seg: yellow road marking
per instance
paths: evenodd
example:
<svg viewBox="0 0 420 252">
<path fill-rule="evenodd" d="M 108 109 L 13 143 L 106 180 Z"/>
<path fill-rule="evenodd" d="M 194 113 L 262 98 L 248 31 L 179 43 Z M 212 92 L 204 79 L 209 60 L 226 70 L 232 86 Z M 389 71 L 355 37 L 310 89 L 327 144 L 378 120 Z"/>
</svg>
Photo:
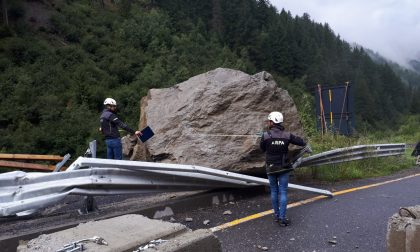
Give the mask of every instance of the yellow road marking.
<svg viewBox="0 0 420 252">
<path fill-rule="evenodd" d="M 213 232 L 216 232 L 225 229 L 238 225 L 242 223 L 269 215 L 273 213 L 273 210 L 268 210 L 238 219 L 232 221 L 209 229 Z M 367 185 L 338 191 L 333 193 L 333 196 L 336 196 L 357 191 L 379 186 L 407 179 L 418 176 L 420 176 L 420 173 L 415 174 L 400 178 L 386 181 Z M 292 203 L 287 205 L 287 209 L 300 206 L 317 201 L 323 199 L 328 198 L 327 196 L 318 196 L 304 200 Z"/>
</svg>

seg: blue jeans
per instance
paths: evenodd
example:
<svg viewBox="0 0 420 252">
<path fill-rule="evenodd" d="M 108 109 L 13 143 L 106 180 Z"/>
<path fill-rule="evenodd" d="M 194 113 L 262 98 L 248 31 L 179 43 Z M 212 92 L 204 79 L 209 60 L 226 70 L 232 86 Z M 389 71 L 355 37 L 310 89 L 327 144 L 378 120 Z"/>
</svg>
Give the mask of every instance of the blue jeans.
<svg viewBox="0 0 420 252">
<path fill-rule="evenodd" d="M 122 148 L 121 139 L 119 138 L 116 138 L 112 139 L 107 139 L 105 140 L 107 148 L 107 159 L 113 159 L 122 160 Z"/>
<path fill-rule="evenodd" d="M 268 175 L 269 182 L 270 184 L 271 198 L 272 204 L 274 211 L 274 213 L 277 218 L 284 219 L 286 218 L 287 200 L 287 193 L 289 176 L 289 172 L 286 173 L 278 175 Z M 280 197 L 280 206 L 279 203 L 279 195 Z"/>
</svg>

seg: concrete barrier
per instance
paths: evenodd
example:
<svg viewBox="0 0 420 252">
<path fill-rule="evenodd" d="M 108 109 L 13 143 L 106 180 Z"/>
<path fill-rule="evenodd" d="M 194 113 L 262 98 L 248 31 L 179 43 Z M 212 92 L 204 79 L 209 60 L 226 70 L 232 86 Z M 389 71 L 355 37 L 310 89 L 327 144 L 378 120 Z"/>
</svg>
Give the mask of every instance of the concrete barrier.
<svg viewBox="0 0 420 252">
<path fill-rule="evenodd" d="M 420 237 L 420 206 L 415 206 L 413 207 L 401 208 L 399 212 L 395 214 L 390 218 L 388 222 L 387 239 L 387 251 L 390 252 L 415 252 L 420 251 L 420 239 L 417 238 Z"/>
<path fill-rule="evenodd" d="M 49 234 L 40 236 L 27 242 L 22 242 L 17 249 L 18 252 L 40 251 L 47 252 L 62 249 L 65 244 L 70 244 L 76 241 L 97 236 L 103 238 L 108 245 L 102 245 L 91 242 L 82 243 L 86 251 L 99 251 L 103 252 L 120 251 L 134 251 L 153 240 L 161 239 L 166 240 L 154 248 L 144 251 L 180 252 L 205 251 L 221 251 L 221 244 L 211 231 L 207 230 L 200 230 L 192 231 L 182 224 L 165 222 L 160 220 L 153 220 L 140 215 L 130 214 L 109 219 L 84 223 L 72 228 Z"/>
</svg>

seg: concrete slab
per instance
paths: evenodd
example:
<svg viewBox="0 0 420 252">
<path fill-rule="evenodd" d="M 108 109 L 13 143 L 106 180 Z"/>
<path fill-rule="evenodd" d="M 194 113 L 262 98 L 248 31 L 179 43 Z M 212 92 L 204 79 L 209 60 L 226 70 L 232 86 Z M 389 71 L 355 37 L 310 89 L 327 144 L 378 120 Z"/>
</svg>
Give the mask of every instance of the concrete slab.
<svg viewBox="0 0 420 252">
<path fill-rule="evenodd" d="M 420 251 L 420 240 L 417 238 L 420 237 L 420 219 L 418 219 L 420 216 L 420 205 L 409 207 L 404 207 L 400 208 L 399 213 L 394 214 L 388 221 L 387 242 L 387 252 L 398 252 L 402 251 L 413 252 Z"/>
<path fill-rule="evenodd" d="M 405 251 L 416 252 L 416 251 L 420 251 L 420 238 L 419 240 L 420 234 L 420 220 L 416 219 L 412 221 L 411 225 L 406 226 L 406 230 Z"/>
<path fill-rule="evenodd" d="M 191 252 L 198 252 L 196 251 L 205 252 L 217 252 L 222 251 L 220 242 L 210 230 L 206 229 L 200 229 L 193 232 L 187 232 L 180 235 L 171 239 L 166 242 L 159 245 L 154 248 L 145 249 L 144 252 Z"/>
<path fill-rule="evenodd" d="M 405 230 L 407 223 L 411 221 L 411 218 L 404 217 L 400 217 L 399 214 L 395 214 L 390 218 L 389 219 L 388 223 L 387 240 L 387 251 L 390 252 L 396 252 L 405 251 L 406 246 L 405 242 L 406 238 L 406 232 Z"/>
<path fill-rule="evenodd" d="M 46 235 L 42 235 L 18 247 L 17 251 L 21 252 L 36 251 L 41 251 L 46 252 L 59 250 L 66 244 L 79 240 L 98 236 L 102 237 L 108 244 L 108 246 L 98 244 L 91 242 L 85 244 L 86 251 L 99 251 L 103 252 L 120 251 L 133 251 L 141 245 L 157 239 L 169 239 L 174 238 L 173 242 L 169 240 L 163 251 L 193 251 L 188 249 L 189 247 L 200 246 L 201 251 L 219 251 L 215 249 L 207 250 L 201 250 L 202 246 L 209 246 L 216 249 L 220 244 L 213 234 L 208 231 L 193 232 L 185 226 L 177 223 L 171 223 L 158 220 L 153 220 L 143 216 L 131 214 L 99 221 L 89 222 L 81 224 L 76 227 Z M 178 247 L 183 250 L 174 250 Z"/>
</svg>

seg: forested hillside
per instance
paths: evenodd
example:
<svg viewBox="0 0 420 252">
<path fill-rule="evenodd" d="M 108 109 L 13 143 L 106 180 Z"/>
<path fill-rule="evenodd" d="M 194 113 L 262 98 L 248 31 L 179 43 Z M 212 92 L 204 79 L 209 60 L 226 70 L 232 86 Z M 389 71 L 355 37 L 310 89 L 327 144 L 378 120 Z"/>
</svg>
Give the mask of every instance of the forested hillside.
<svg viewBox="0 0 420 252">
<path fill-rule="evenodd" d="M 374 63 L 363 49 L 353 48 L 334 33 L 327 24 L 314 23 L 309 16 L 295 17 L 285 10 L 277 10 L 264 0 L 113 0 L 2 0 L 7 2 L 7 23 L 3 12 L 3 22 L 0 28 L 0 152 L 31 153 L 82 154 L 89 140 L 101 138 L 98 131 L 98 118 L 105 97 L 113 97 L 118 101 L 121 116 L 131 127 L 136 127 L 139 119 L 139 100 L 151 88 L 168 87 L 203 72 L 219 67 L 235 68 L 251 74 L 264 70 L 274 75 L 279 85 L 289 90 L 299 107 L 306 101 L 306 117 L 311 111 L 307 106 L 311 99 L 301 99 L 303 93 L 311 93 L 315 84 L 340 85 L 349 80 L 354 87 L 357 118 L 357 125 L 372 130 L 381 130 L 399 126 L 402 116 L 410 114 L 420 114 L 420 85 L 406 85 L 387 64 Z"/>
</svg>

